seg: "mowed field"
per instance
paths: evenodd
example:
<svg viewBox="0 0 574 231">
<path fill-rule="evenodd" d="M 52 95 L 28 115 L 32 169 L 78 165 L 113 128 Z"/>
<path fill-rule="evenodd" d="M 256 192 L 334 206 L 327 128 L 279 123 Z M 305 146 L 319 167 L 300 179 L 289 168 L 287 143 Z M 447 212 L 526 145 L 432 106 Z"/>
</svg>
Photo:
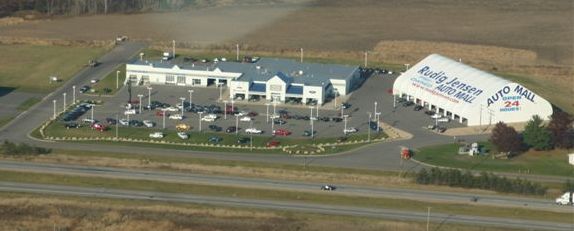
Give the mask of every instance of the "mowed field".
<svg viewBox="0 0 574 231">
<path fill-rule="evenodd" d="M 39 93 L 46 93 L 61 85 L 62 82 L 72 77 L 77 72 L 87 64 L 89 59 L 95 59 L 105 53 L 106 49 L 102 48 L 51 46 L 21 45 L 6 45 L 0 45 L 0 71 L 0 86 L 10 88 L 14 88 L 18 91 L 34 92 Z M 63 80 L 61 83 L 50 83 L 49 76 L 56 76 Z"/>
</svg>

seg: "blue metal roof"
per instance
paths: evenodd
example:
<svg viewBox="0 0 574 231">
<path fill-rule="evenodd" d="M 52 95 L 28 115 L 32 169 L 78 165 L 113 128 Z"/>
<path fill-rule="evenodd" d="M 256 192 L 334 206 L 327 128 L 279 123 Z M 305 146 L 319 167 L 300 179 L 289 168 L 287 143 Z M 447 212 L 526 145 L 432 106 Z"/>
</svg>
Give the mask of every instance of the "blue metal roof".
<svg viewBox="0 0 574 231">
<path fill-rule="evenodd" d="M 286 92 L 288 94 L 295 94 L 302 95 L 303 93 L 303 86 L 299 86 L 289 85 Z"/>
<path fill-rule="evenodd" d="M 260 83 L 252 83 L 249 88 L 249 91 L 260 92 L 266 92 L 266 84 Z"/>
</svg>

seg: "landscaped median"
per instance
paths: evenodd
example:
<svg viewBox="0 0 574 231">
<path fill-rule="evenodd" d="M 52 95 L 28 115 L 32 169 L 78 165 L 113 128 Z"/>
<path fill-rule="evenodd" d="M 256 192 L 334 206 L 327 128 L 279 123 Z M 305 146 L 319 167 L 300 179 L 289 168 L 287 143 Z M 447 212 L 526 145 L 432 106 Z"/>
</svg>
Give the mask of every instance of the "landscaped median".
<svg viewBox="0 0 574 231">
<path fill-rule="evenodd" d="M 352 134 L 344 138 L 327 138 L 311 139 L 279 137 L 275 137 L 263 135 L 233 134 L 235 133 L 187 131 L 189 139 L 180 139 L 176 131 L 142 127 L 135 127 L 117 126 L 117 133 L 115 125 L 108 127 L 106 131 L 101 132 L 91 128 L 89 124 L 84 125 L 78 128 L 67 128 L 57 119 L 45 122 L 38 130 L 31 134 L 37 138 L 55 141 L 90 142 L 103 142 L 142 145 L 155 145 L 167 148 L 180 149 L 188 149 L 202 151 L 256 152 L 257 153 L 283 153 L 295 155 L 318 155 L 334 153 L 345 151 L 362 146 L 369 143 L 385 141 L 387 137 L 386 133 L 373 134 L 369 141 L 366 134 Z M 150 138 L 149 134 L 157 131 L 161 131 L 165 137 L 160 139 Z M 222 141 L 214 142 L 210 142 L 210 137 L 219 137 Z M 270 141 L 278 141 L 279 145 L 269 145 Z M 242 139 L 249 139 L 249 142 L 238 142 Z"/>
</svg>

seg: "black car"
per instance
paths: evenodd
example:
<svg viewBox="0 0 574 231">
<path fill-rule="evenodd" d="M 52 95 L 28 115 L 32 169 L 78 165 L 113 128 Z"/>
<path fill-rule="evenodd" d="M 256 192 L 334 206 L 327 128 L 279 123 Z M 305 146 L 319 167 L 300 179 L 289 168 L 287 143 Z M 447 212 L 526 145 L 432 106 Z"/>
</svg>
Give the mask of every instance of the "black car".
<svg viewBox="0 0 574 231">
<path fill-rule="evenodd" d="M 117 122 L 117 120 L 112 118 L 107 118 L 105 119 L 108 124 L 111 125 L 115 125 Z"/>
<path fill-rule="evenodd" d="M 406 101 L 405 103 L 404 101 L 402 105 L 405 107 L 408 107 L 414 105 L 414 102 L 410 101 Z"/>
<path fill-rule="evenodd" d="M 285 120 L 281 119 L 277 119 L 273 120 L 273 123 L 277 125 L 282 125 L 287 123 Z"/>
<path fill-rule="evenodd" d="M 347 109 L 351 107 L 351 104 L 347 103 L 344 103 L 341 105 L 343 109 Z"/>
<path fill-rule="evenodd" d="M 208 128 L 213 131 L 218 132 L 222 130 L 222 128 L 216 125 L 209 125 Z"/>
<path fill-rule="evenodd" d="M 208 138 L 208 141 L 212 143 L 218 143 L 222 141 L 222 138 L 217 136 L 212 136 Z"/>
<path fill-rule="evenodd" d="M 237 141 L 238 144 L 246 144 L 250 142 L 250 139 L 246 137 L 240 137 L 242 138 L 238 138 Z"/>
<path fill-rule="evenodd" d="M 80 126 L 79 124 L 75 123 L 67 123 L 63 126 L 66 126 L 64 127 L 68 129 L 73 128 L 79 128 Z"/>
<path fill-rule="evenodd" d="M 144 125 L 143 122 L 142 122 L 138 120 L 130 120 L 129 122 L 129 126 L 138 127 L 140 127 Z"/>
<path fill-rule="evenodd" d="M 332 191 L 336 190 L 336 187 L 332 185 L 323 185 L 322 187 L 321 185 L 321 190 L 326 191 Z"/>
<path fill-rule="evenodd" d="M 423 109 L 424 107 L 420 105 L 416 105 L 414 108 L 414 111 L 419 111 Z"/>
<path fill-rule="evenodd" d="M 90 88 L 89 86 L 85 85 L 83 86 L 79 89 L 80 94 L 81 93 L 84 93 L 88 91 Z"/>
<path fill-rule="evenodd" d="M 226 129 L 226 133 L 232 133 L 237 131 L 238 130 L 237 127 L 233 126 L 231 126 Z"/>
<path fill-rule="evenodd" d="M 319 117 L 319 120 L 325 122 L 329 122 L 330 120 L 330 118 L 328 117 Z"/>
<path fill-rule="evenodd" d="M 440 127 L 436 127 L 436 131 L 440 133 L 444 133 L 447 129 L 446 127 L 442 127 L 438 126 Z"/>
<path fill-rule="evenodd" d="M 312 134 L 314 135 L 318 132 L 314 130 L 312 133 L 310 130 L 305 130 L 302 135 L 308 137 L 312 135 Z"/>
<path fill-rule="evenodd" d="M 332 116 L 331 121 L 336 122 L 340 122 L 344 120 L 340 117 L 333 117 Z"/>
<path fill-rule="evenodd" d="M 436 112 L 432 111 L 428 110 L 430 111 L 425 111 L 425 114 L 431 116 L 435 114 L 435 113 Z"/>
<path fill-rule="evenodd" d="M 373 130 L 375 131 L 380 130 L 380 126 L 374 121 L 370 121 L 369 123 L 369 127 Z"/>
</svg>

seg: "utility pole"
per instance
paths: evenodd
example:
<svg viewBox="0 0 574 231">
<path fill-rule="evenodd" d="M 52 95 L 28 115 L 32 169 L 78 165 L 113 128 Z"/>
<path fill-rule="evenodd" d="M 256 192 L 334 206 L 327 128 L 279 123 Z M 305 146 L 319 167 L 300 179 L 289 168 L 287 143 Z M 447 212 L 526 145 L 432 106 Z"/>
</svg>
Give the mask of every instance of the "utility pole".
<svg viewBox="0 0 574 231">
<path fill-rule="evenodd" d="M 190 90 L 192 89 L 188 90 L 189 96 L 189 102 L 190 106 L 189 104 L 190 108 L 192 105 L 192 95 L 194 91 L 195 90 Z"/>
<path fill-rule="evenodd" d="M 73 90 L 73 100 L 72 104 L 75 104 L 76 102 L 76 86 L 74 85 L 72 86 Z"/>
<path fill-rule="evenodd" d="M 117 69 L 116 76 L 116 89 L 120 88 L 119 87 L 119 75 L 120 71 L 118 70 Z"/>
<path fill-rule="evenodd" d="M 148 107 L 151 111 L 151 93 L 152 87 L 147 87 L 148 91 Z"/>
<path fill-rule="evenodd" d="M 348 115 L 343 115 L 344 121 L 344 135 L 346 135 L 347 127 L 347 121 Z"/>
<path fill-rule="evenodd" d="M 94 121 L 94 115 L 95 105 L 93 104 L 91 104 L 91 120 Z"/>
<path fill-rule="evenodd" d="M 202 114 L 205 112 L 201 111 L 199 113 L 198 111 L 199 117 L 199 130 L 201 133 L 202 129 Z"/>
<path fill-rule="evenodd" d="M 172 54 L 172 59 L 175 59 L 176 56 L 175 51 L 175 40 L 172 40 L 172 50 L 173 56 Z"/>
<path fill-rule="evenodd" d="M 372 116 L 370 112 L 368 112 L 368 121 L 367 125 L 368 135 L 368 141 L 369 143 L 371 139 L 370 135 L 371 125 L 371 116 Z"/>
<path fill-rule="evenodd" d="M 427 219 L 426 230 L 429 231 L 430 215 L 430 213 L 431 207 L 428 207 L 427 214 Z"/>
<path fill-rule="evenodd" d="M 235 115 L 236 119 L 236 130 L 235 128 L 236 137 L 238 134 L 238 130 L 239 130 L 238 126 L 239 116 L 238 114 Z"/>
<path fill-rule="evenodd" d="M 53 103 L 53 119 L 56 119 L 56 101 L 54 98 Z"/>
<path fill-rule="evenodd" d="M 224 102 L 224 120 L 228 119 L 227 118 L 227 105 L 228 101 L 226 100 L 222 101 Z"/>
<path fill-rule="evenodd" d="M 300 62 L 303 63 L 303 48 L 300 48 Z"/>
<path fill-rule="evenodd" d="M 136 95 L 138 96 L 139 100 L 139 112 L 141 115 L 142 111 L 142 99 L 143 95 L 141 94 Z"/>
<path fill-rule="evenodd" d="M 162 116 L 163 120 L 163 123 L 162 128 L 165 129 L 165 119 L 167 112 L 165 111 L 161 111 L 163 112 Z"/>
<path fill-rule="evenodd" d="M 368 51 L 365 51 L 364 54 L 364 67 L 367 68 L 368 64 Z"/>
<path fill-rule="evenodd" d="M 314 130 L 313 115 L 313 107 L 311 106 L 309 106 L 310 110 L 310 117 L 311 133 L 311 137 L 313 140 L 314 136 Z"/>
<path fill-rule="evenodd" d="M 270 104 L 269 103 L 265 103 L 266 107 L 266 123 L 269 123 L 269 108 Z"/>
<path fill-rule="evenodd" d="M 68 93 L 64 92 L 63 95 L 63 111 L 67 110 L 66 109 L 66 105 L 67 107 L 66 102 L 66 94 Z"/>
<path fill-rule="evenodd" d="M 182 101 L 181 106 L 181 115 L 183 119 L 184 113 L 184 107 L 185 109 L 184 105 L 185 97 L 180 97 L 181 103 Z"/>
<path fill-rule="evenodd" d="M 239 61 L 239 44 L 236 44 L 236 61 Z"/>
<path fill-rule="evenodd" d="M 380 118 L 381 112 L 377 112 L 376 114 L 375 112 L 377 123 L 377 133 L 381 132 L 380 131 Z"/>
</svg>

